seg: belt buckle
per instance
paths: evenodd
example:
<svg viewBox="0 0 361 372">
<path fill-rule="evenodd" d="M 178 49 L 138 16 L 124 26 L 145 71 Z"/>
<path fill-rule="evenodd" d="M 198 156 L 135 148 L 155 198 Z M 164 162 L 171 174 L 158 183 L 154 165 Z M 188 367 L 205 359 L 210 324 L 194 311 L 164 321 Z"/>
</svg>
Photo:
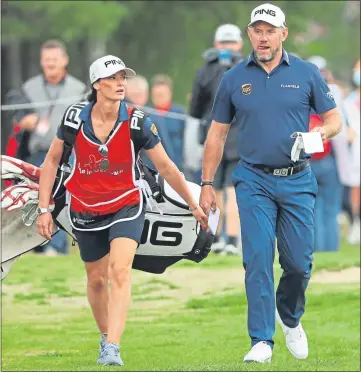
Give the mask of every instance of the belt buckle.
<svg viewBox="0 0 361 372">
<path fill-rule="evenodd" d="M 278 176 L 284 177 L 288 176 L 288 172 L 289 168 L 281 168 L 279 169 L 274 169 L 273 174 L 273 175 Z M 293 170 L 292 171 L 293 173 Z"/>
</svg>

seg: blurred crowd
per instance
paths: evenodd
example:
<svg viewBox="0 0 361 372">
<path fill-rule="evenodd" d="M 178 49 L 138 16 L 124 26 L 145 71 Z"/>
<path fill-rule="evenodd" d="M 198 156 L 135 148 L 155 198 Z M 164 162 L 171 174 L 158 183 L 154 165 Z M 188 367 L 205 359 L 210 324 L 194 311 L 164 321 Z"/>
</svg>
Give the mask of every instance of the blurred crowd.
<svg viewBox="0 0 361 372">
<path fill-rule="evenodd" d="M 214 35 L 214 44 L 204 52 L 189 95 L 187 108 L 173 102 L 173 82 L 171 77 L 165 74 L 157 74 L 149 81 L 140 74 L 128 80 L 126 91 L 126 99 L 129 104 L 144 110 L 156 124 L 165 150 L 189 181 L 200 183 L 201 175 L 201 161 L 204 144 L 209 127 L 211 110 L 218 85 L 224 73 L 245 58 L 242 53 L 243 42 L 240 29 L 236 25 L 225 24 L 218 27 Z M 344 233 L 349 244 L 360 245 L 360 60 L 356 61 L 347 81 L 340 81 L 335 78 L 326 59 L 321 56 L 312 56 L 304 58 L 317 65 L 325 79 L 344 118 L 344 125 L 341 134 L 324 143 L 324 152 L 315 154 L 311 157 L 311 165 L 319 186 L 315 211 L 315 251 L 337 251 L 340 246 L 341 233 Z M 40 48 L 40 63 L 42 73 L 27 80 L 20 89 L 8 92 L 6 104 L 26 104 L 26 107 L 12 110 L 8 124 L 12 126 L 12 132 L 5 151 L 7 155 L 16 157 L 38 166 L 42 164 L 63 114 L 70 104 L 84 99 L 89 87 L 68 73 L 67 68 L 69 61 L 66 46 L 60 40 L 48 40 Z M 241 251 L 239 220 L 235 194 L 232 184 L 232 172 L 238 161 L 236 126 L 232 125 L 229 132 L 222 161 L 217 171 L 214 182 L 218 204 L 221 209 L 222 217 L 212 249 L 217 254 L 240 255 Z M 65 233 L 59 232 L 47 246 L 37 249 L 37 253 L 44 253 L 48 255 L 65 254 L 69 253 L 69 242 Z M 320 118 L 316 113 L 310 113 L 310 128 L 320 125 Z M 145 154 L 141 154 L 143 162 L 151 167 L 155 167 Z M 46 105 L 37 103 L 47 101 L 53 102 Z"/>
</svg>

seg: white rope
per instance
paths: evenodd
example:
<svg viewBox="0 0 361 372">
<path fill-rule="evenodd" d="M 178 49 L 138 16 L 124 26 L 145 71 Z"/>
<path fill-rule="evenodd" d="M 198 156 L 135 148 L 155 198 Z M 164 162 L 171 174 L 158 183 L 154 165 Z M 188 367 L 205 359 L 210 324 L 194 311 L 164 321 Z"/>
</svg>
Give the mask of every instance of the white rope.
<svg viewBox="0 0 361 372">
<path fill-rule="evenodd" d="M 14 111 L 22 109 L 40 108 L 44 107 L 60 105 L 65 104 L 71 104 L 79 101 L 79 96 L 72 97 L 68 97 L 63 99 L 44 101 L 35 102 L 31 103 L 17 104 L 1 105 L 1 111 Z M 175 113 L 162 110 L 158 110 L 151 107 L 146 106 L 142 108 L 147 114 L 160 115 L 171 118 L 183 120 L 187 120 L 189 117 L 189 115 L 179 113 Z M 127 103 L 129 106 L 134 107 L 134 105 Z"/>
<path fill-rule="evenodd" d="M 79 100 L 79 96 L 74 96 L 56 100 L 42 101 L 32 103 L 18 104 L 2 105 L 1 107 L 1 111 L 13 111 L 22 109 L 37 108 L 45 107 L 54 105 L 68 104 L 75 103 Z"/>
</svg>

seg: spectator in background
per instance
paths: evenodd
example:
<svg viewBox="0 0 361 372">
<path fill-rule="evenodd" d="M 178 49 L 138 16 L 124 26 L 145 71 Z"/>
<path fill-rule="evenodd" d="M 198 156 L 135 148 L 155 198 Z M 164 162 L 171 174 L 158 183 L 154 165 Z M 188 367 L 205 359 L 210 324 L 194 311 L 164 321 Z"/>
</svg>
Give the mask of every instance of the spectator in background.
<svg viewBox="0 0 361 372">
<path fill-rule="evenodd" d="M 315 204 L 315 228 L 314 251 L 338 251 L 340 240 L 340 229 L 337 218 L 341 210 L 342 190 L 337 169 L 335 158 L 330 140 L 324 140 L 324 151 L 321 153 L 317 153 L 312 156 L 310 163 L 318 184 L 318 191 Z M 322 126 L 323 122 L 319 115 L 312 113 L 310 116 L 310 131 L 316 127 Z"/>
<path fill-rule="evenodd" d="M 189 115 L 200 120 L 199 141 L 203 146 L 211 122 L 210 115 L 217 89 L 224 73 L 242 60 L 241 50 L 243 45 L 241 34 L 241 30 L 236 26 L 231 24 L 225 24 L 218 27 L 214 36 L 214 47 L 207 50 L 202 54 L 205 61 L 204 65 L 198 70 L 193 85 Z M 232 173 L 239 160 L 237 148 L 237 127 L 234 121 L 229 130 L 222 160 L 217 170 L 214 180 L 214 187 L 216 191 L 217 203 L 226 222 L 226 241 L 221 237 L 223 228 L 223 219 L 221 216 L 218 228 L 217 235 L 211 249 L 216 253 L 225 254 L 239 254 L 239 245 L 240 227 L 235 192 L 232 182 Z M 224 196 L 226 196 L 226 205 L 223 204 Z"/>
<path fill-rule="evenodd" d="M 30 132 L 22 131 L 18 123 L 22 117 L 36 113 L 32 107 L 24 109 L 8 112 L 6 114 L 5 122 L 2 126 L 2 136 L 6 138 L 6 145 L 5 154 L 8 156 L 15 157 L 21 160 L 23 160 L 29 156 L 28 145 L 27 147 Z M 7 104 L 30 104 L 22 89 L 13 89 L 8 92 L 5 98 Z M 5 180 L 6 188 L 14 182 L 11 180 Z M 11 132 L 9 137 L 6 132 Z"/>
<path fill-rule="evenodd" d="M 156 123 L 160 138 L 162 139 L 162 144 L 171 159 L 183 173 L 184 169 L 184 139 L 186 112 L 184 108 L 172 102 L 173 84 L 171 78 L 166 75 L 159 74 L 154 76 L 151 83 L 151 97 L 152 103 L 151 108 L 155 109 L 157 113 L 149 113 L 151 118 Z M 145 163 L 154 169 L 154 166 L 149 159 L 145 155 L 143 151 L 141 155 Z"/>
<path fill-rule="evenodd" d="M 348 238 L 349 243 L 354 244 L 360 244 L 360 60 L 358 60 L 355 65 L 353 71 L 352 80 L 354 87 L 353 91 L 349 95 L 344 102 L 344 108 L 349 128 L 349 136 L 351 157 L 350 168 L 350 172 L 348 180 L 348 184 L 351 188 L 351 201 L 353 220 Z"/>
<path fill-rule="evenodd" d="M 338 251 L 340 242 L 340 228 L 338 222 L 338 216 L 341 210 L 342 192 L 342 188 L 336 162 L 336 158 L 332 143 L 330 139 L 324 141 L 324 152 L 314 154 L 311 158 L 310 163 L 318 184 L 318 191 L 315 204 L 315 228 L 314 251 Z M 322 56 L 314 56 L 309 58 L 309 61 L 317 66 L 328 85 L 335 99 L 336 104 L 340 105 L 342 101 L 342 95 L 341 90 L 334 82 L 333 76 L 331 72 L 327 67 L 327 62 Z M 321 117 L 311 110 L 309 130 L 323 125 Z"/>
<path fill-rule="evenodd" d="M 41 46 L 40 57 L 40 63 L 43 73 L 31 78 L 23 84 L 22 89 L 28 101 L 31 103 L 73 98 L 72 100 L 64 104 L 56 104 L 52 103 L 45 107 L 34 107 L 34 112 L 22 116 L 18 118 L 18 124 L 21 130 L 29 133 L 28 148 L 29 154 L 24 160 L 37 166 L 42 164 L 52 141 L 56 135 L 57 129 L 64 112 L 69 105 L 82 99 L 86 90 L 85 84 L 67 73 L 67 67 L 69 59 L 65 45 L 61 41 L 55 40 L 48 40 Z M 68 252 L 68 243 L 66 233 L 60 230 L 53 238 L 50 244 L 37 250 L 37 254 L 44 251 L 49 255 L 55 255 L 57 252 L 65 254 Z"/>
<path fill-rule="evenodd" d="M 311 159 L 311 165 L 319 185 L 319 191 L 316 199 L 315 214 L 315 251 L 333 251 L 338 250 L 340 231 L 338 220 L 342 209 L 346 210 L 351 209 L 350 203 L 344 203 L 348 196 L 348 187 L 351 169 L 351 160 L 349 148 L 349 142 L 351 133 L 347 123 L 344 105 L 344 93 L 343 89 L 334 78 L 330 70 L 327 65 L 327 61 L 322 56 L 313 56 L 308 59 L 317 66 L 328 85 L 338 107 L 343 115 L 343 127 L 339 135 L 334 137 L 328 141 L 324 142 L 325 151 L 314 155 Z M 317 125 L 318 117 L 311 113 L 310 122 L 310 127 Z"/>
<path fill-rule="evenodd" d="M 149 86 L 148 82 L 145 77 L 139 75 L 136 76 L 128 79 L 126 90 L 126 96 L 125 101 L 130 103 L 139 108 L 143 108 L 148 103 L 149 97 Z"/>
<path fill-rule="evenodd" d="M 187 180 L 195 183 L 200 184 L 201 180 L 203 147 L 198 140 L 198 135 L 200 120 L 195 118 L 188 115 L 186 121 L 186 125 L 184 139 L 184 161 L 185 173 Z M 189 107 L 191 96 L 190 92 L 186 96 L 187 107 Z"/>
</svg>

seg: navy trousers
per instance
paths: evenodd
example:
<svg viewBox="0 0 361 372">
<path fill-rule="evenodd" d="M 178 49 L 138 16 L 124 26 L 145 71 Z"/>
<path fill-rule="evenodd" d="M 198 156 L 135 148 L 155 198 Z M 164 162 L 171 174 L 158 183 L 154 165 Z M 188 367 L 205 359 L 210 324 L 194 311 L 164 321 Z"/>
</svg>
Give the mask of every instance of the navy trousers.
<svg viewBox="0 0 361 372">
<path fill-rule="evenodd" d="M 318 188 L 316 180 L 310 167 L 296 174 L 285 177 L 274 176 L 241 161 L 233 173 L 233 183 L 235 187 L 240 218 L 243 256 L 243 263 L 245 270 L 245 282 L 248 305 L 248 330 L 252 346 L 261 341 L 266 341 L 272 348 L 275 328 L 275 302 L 281 318 L 286 325 L 295 328 L 304 312 L 305 302 L 305 292 L 309 282 L 312 267 L 314 236 L 314 214 L 315 200 Z M 273 266 L 275 253 L 276 237 L 279 254 L 279 261 L 283 271 L 275 296 Z"/>
<path fill-rule="evenodd" d="M 340 243 L 340 228 L 337 219 L 338 216 L 341 211 L 342 195 L 342 187 L 338 175 L 335 159 L 332 155 L 328 155 L 326 158 L 319 160 L 315 160 L 311 161 L 311 167 L 317 181 L 319 187 L 315 207 L 315 238 L 314 251 L 338 251 Z"/>
</svg>

